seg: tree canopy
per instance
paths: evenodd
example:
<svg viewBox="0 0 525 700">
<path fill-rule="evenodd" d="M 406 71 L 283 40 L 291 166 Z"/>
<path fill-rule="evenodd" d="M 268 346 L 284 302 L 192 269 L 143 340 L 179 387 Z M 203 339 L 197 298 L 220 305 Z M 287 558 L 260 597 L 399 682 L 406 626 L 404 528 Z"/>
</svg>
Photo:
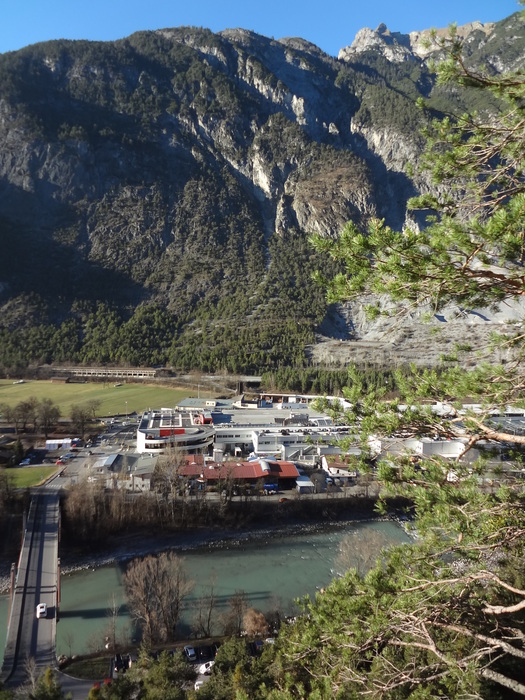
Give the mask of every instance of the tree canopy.
<svg viewBox="0 0 525 700">
<path fill-rule="evenodd" d="M 499 426 L 493 412 L 523 406 L 523 333 L 519 324 L 514 335 L 494 338 L 494 345 L 506 350 L 505 363 L 475 356 L 468 369 L 459 353 L 437 368 L 400 372 L 396 378 L 397 399 L 386 401 L 386 388 L 376 383 L 366 385 L 362 376 L 350 371 L 345 404 L 325 404 L 337 418 L 352 424 L 362 443 L 361 469 L 370 469 L 384 485 L 384 494 L 401 493 L 411 502 L 417 536 L 415 543 L 388 550 L 367 574 L 349 570 L 313 599 L 302 600 L 303 614 L 281 629 L 276 645 L 267 645 L 260 659 L 248 659 L 242 641 L 221 647 L 211 679 L 198 693 L 206 698 L 293 700 L 468 698 L 511 698 L 525 696 L 525 570 L 524 565 L 525 521 L 523 480 L 512 480 L 499 459 L 501 446 L 521 467 L 523 437 Z M 435 176 L 436 189 L 413 202 L 413 206 L 428 208 L 429 225 L 395 232 L 375 221 L 366 233 L 349 223 L 339 239 L 312 238 L 317 249 L 345 266 L 345 272 L 332 278 L 317 274 L 334 302 L 367 292 L 387 294 L 395 312 L 402 313 L 412 306 L 427 305 L 432 313 L 452 301 L 464 308 L 508 302 L 524 295 L 523 244 L 525 85 L 524 74 L 497 76 L 473 72 L 463 60 L 460 43 L 453 31 L 449 40 L 441 43 L 449 58 L 439 68 L 440 81 L 456 81 L 467 88 L 493 91 L 498 109 L 483 115 L 457 115 L 433 125 L 425 162 Z M 441 457 L 416 459 L 409 453 L 374 459 L 368 447 L 371 436 L 426 436 L 463 439 L 464 449 L 453 464 Z M 472 462 L 464 459 L 473 447 L 485 446 L 484 456 Z M 475 411 L 465 405 L 477 403 Z"/>
<path fill-rule="evenodd" d="M 492 349 L 499 349 L 499 362 L 491 355 L 470 355 L 468 363 L 460 350 L 435 369 L 415 369 L 398 379 L 399 397 L 387 402 L 380 388 L 364 391 L 357 381 L 343 391 L 351 407 L 332 406 L 333 414 L 355 425 L 363 446 L 362 468 L 370 457 L 367 447 L 369 436 L 459 438 L 465 445 L 453 466 L 442 458 L 416 459 L 410 454 L 383 458 L 373 465 L 387 492 L 402 493 L 413 501 L 418 538 L 416 545 L 392 551 L 364 578 L 351 571 L 314 602 L 306 601 L 304 616 L 284 634 L 289 653 L 284 654 L 282 697 L 495 698 L 525 696 L 525 676 L 523 672 L 525 591 L 522 562 L 525 528 L 523 481 L 512 481 L 499 457 L 510 455 L 520 469 L 525 434 L 507 429 L 494 414 L 524 407 L 524 337 L 522 323 L 517 323 L 514 332 L 493 337 Z M 345 266 L 343 272 L 332 278 L 317 274 L 331 301 L 354 299 L 366 293 L 388 297 L 388 311 L 377 304 L 370 312 L 402 314 L 417 307 L 433 314 L 452 302 L 465 310 L 514 302 L 525 295 L 524 249 L 525 237 L 525 74 L 497 75 L 474 70 L 464 61 L 461 42 L 454 31 L 441 45 L 448 57 L 437 69 L 440 82 L 493 93 L 495 110 L 481 114 L 452 115 L 430 126 L 425 162 L 433 177 L 433 190 L 411 201 L 411 209 L 426 211 L 427 226 L 412 225 L 395 232 L 377 220 L 364 232 L 350 222 L 337 240 L 313 236 L 314 247 Z M 467 463 L 465 458 L 474 445 L 484 450 L 484 457 Z"/>
<path fill-rule="evenodd" d="M 367 574 L 350 569 L 312 599 L 302 600 L 302 613 L 290 625 L 284 625 L 275 644 L 267 644 L 260 658 L 250 658 L 244 639 L 236 639 L 220 647 L 210 680 L 198 691 L 199 697 L 262 700 L 327 700 L 464 698 L 493 700 L 525 696 L 525 480 L 511 477 L 507 464 L 522 468 L 524 435 L 500 425 L 494 413 L 523 407 L 525 334 L 520 322 L 512 334 L 501 334 L 492 340 L 502 359 L 472 355 L 468 367 L 459 351 L 439 367 L 401 372 L 395 377 L 396 400 L 385 400 L 386 388 L 353 373 L 344 394 L 348 404 L 326 405 L 338 419 L 352 424 L 362 443 L 361 469 L 370 469 L 384 485 L 384 494 L 403 494 L 410 503 L 417 535 L 414 543 L 388 550 Z M 316 249 L 344 266 L 344 272 L 333 278 L 317 274 L 333 301 L 373 292 L 388 296 L 394 314 L 425 305 L 432 314 L 452 302 L 465 309 L 511 302 L 525 296 L 524 248 L 525 240 L 525 73 L 501 75 L 473 71 L 463 58 L 461 43 L 454 32 L 441 45 L 448 57 L 438 68 L 440 81 L 460 83 L 464 89 L 490 91 L 495 96 L 492 112 L 451 116 L 432 125 L 425 162 L 436 186 L 411 203 L 414 208 L 426 210 L 429 224 L 393 231 L 377 220 L 366 232 L 349 223 L 338 240 L 313 237 Z M 126 581 L 136 619 L 143 621 L 146 639 L 150 617 L 160 622 L 165 639 L 172 635 L 188 584 L 178 563 L 154 571 L 148 557 L 129 568 Z M 461 438 L 464 448 L 453 462 L 437 456 L 418 459 L 409 453 L 374 459 L 368 447 L 370 436 Z M 143 660 L 138 666 L 144 697 L 159 697 L 165 690 L 167 658 L 146 678 L 152 662 Z M 101 697 L 131 697 L 133 674 L 102 692 Z M 182 696 L 181 673 L 171 684 L 172 698 Z M 465 459 L 476 445 L 482 456 L 472 462 Z M 153 597 L 153 583 L 158 581 L 160 594 Z"/>
<path fill-rule="evenodd" d="M 135 559 L 129 564 L 123 579 L 133 617 L 141 625 L 144 637 L 149 642 L 170 640 L 174 638 L 176 626 L 179 620 L 184 600 L 193 588 L 193 583 L 187 577 L 182 560 L 173 552 L 164 552 L 157 556 L 149 555 L 141 559 Z"/>
<path fill-rule="evenodd" d="M 330 278 L 318 271 L 315 278 L 325 286 L 330 301 L 356 299 L 365 294 L 388 300 L 387 307 L 378 302 L 368 308 L 370 314 L 404 314 L 416 308 L 431 316 L 453 302 L 460 312 L 519 302 L 525 294 L 525 233 L 523 224 L 525 208 L 525 115 L 523 105 L 525 86 L 523 72 L 501 75 L 486 74 L 468 67 L 461 54 L 462 44 L 453 30 L 451 38 L 440 41 L 449 58 L 438 66 L 438 81 L 445 84 L 455 81 L 466 89 L 490 91 L 495 96 L 497 108 L 488 113 L 451 115 L 430 125 L 424 165 L 430 171 L 434 185 L 432 190 L 410 201 L 411 211 L 425 211 L 428 224 L 422 227 L 414 224 L 396 232 L 378 220 L 372 221 L 367 232 L 363 231 L 350 221 L 336 240 L 315 235 L 311 238 L 315 248 L 344 266 L 344 271 Z M 471 446 L 483 439 L 525 444 L 525 436 L 505 434 L 489 417 L 508 406 L 523 407 L 524 370 L 523 365 L 524 338 L 521 323 L 516 323 L 514 333 L 494 335 L 490 354 L 471 356 L 467 360 L 474 368 L 467 372 L 456 347 L 445 367 L 413 373 L 412 381 L 401 380 L 400 400 L 411 407 L 424 401 L 447 402 L 459 423 L 438 421 L 429 411 L 408 410 L 401 424 L 416 426 L 418 434 L 452 436 L 469 435 Z M 457 413 L 466 399 L 479 405 L 477 410 L 459 418 Z"/>
</svg>

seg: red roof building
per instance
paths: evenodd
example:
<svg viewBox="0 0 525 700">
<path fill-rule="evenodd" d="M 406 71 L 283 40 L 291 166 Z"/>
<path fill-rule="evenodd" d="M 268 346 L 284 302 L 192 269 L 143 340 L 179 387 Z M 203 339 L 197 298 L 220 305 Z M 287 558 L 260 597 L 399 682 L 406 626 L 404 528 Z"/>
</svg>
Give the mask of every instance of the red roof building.
<svg viewBox="0 0 525 700">
<path fill-rule="evenodd" d="M 262 480 L 267 483 L 279 483 L 283 486 L 287 481 L 294 482 L 299 473 L 294 463 L 286 461 L 266 460 L 261 459 L 252 461 L 237 462 L 205 463 L 203 455 L 190 455 L 185 458 L 184 463 L 180 466 L 178 472 L 180 476 L 204 480 L 211 485 L 221 481 L 230 481 L 252 483 Z"/>
</svg>

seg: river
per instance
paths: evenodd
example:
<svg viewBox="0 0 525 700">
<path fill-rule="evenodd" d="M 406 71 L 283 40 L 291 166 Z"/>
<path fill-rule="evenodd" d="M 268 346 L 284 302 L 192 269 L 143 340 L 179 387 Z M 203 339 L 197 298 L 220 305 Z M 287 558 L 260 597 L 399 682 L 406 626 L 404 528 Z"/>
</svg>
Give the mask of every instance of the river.
<svg viewBox="0 0 525 700">
<path fill-rule="evenodd" d="M 214 634 L 221 633 L 220 617 L 227 609 L 230 598 L 237 591 L 244 591 L 249 605 L 266 613 L 276 609 L 288 615 L 297 611 L 294 600 L 307 594 L 311 596 L 344 569 L 353 566 L 364 572 L 369 568 L 383 547 L 410 541 L 402 527 L 391 521 L 371 521 L 317 526 L 289 534 L 270 532 L 211 544 L 182 552 L 189 578 L 194 582 L 194 587 L 187 599 L 178 632 L 180 637 L 190 637 L 192 625 L 200 599 L 208 594 L 212 585 L 217 602 Z M 116 624 L 117 636 L 123 643 L 136 638 L 125 602 L 122 580 L 125 562 L 121 561 L 107 566 L 63 574 L 60 619 L 57 629 L 57 653 L 67 655 L 86 653 L 101 648 L 110 632 L 113 608 L 117 608 Z M 0 628 L 6 630 L 7 596 L 0 596 Z"/>
</svg>

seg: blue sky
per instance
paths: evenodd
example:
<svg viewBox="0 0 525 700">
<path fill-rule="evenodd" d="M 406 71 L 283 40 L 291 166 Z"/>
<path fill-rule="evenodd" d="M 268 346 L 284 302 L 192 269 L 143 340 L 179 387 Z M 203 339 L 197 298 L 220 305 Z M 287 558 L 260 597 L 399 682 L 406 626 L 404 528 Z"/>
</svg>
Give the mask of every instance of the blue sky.
<svg viewBox="0 0 525 700">
<path fill-rule="evenodd" d="M 383 21 L 391 31 L 406 33 L 416 30 L 445 27 L 454 22 L 460 25 L 477 20 L 484 22 L 497 21 L 521 9 L 516 0 L 242 0 L 4 0 L 0 25 L 0 53 L 18 49 L 37 42 L 63 38 L 70 39 L 110 40 L 126 37 L 134 31 L 188 25 L 206 27 L 213 31 L 242 27 L 273 38 L 298 36 L 310 41 L 331 55 L 337 55 L 339 49 L 351 43 L 357 31 L 364 27 L 376 28 Z"/>
</svg>

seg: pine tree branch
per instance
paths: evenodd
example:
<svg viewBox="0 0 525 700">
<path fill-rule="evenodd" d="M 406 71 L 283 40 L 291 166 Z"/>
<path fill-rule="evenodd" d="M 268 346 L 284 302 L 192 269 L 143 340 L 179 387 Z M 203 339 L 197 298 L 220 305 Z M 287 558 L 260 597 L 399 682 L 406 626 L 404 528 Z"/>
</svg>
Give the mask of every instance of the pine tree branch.
<svg viewBox="0 0 525 700">
<path fill-rule="evenodd" d="M 525 684 L 519 682 L 493 670 L 488 668 L 480 669 L 480 675 L 484 678 L 492 681 L 521 695 L 525 695 Z"/>
</svg>

